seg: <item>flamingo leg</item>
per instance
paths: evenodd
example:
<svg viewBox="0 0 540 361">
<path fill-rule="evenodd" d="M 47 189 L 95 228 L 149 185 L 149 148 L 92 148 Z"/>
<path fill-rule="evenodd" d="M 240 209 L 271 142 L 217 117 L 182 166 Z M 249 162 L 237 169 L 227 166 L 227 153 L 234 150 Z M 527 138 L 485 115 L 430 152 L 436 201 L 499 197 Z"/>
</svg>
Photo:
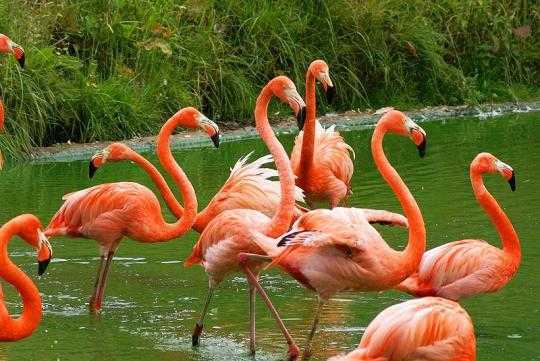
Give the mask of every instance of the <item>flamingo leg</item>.
<svg viewBox="0 0 540 361">
<path fill-rule="evenodd" d="M 312 352 L 311 345 L 312 340 L 316 332 L 319 322 L 320 314 L 322 310 L 324 305 L 324 301 L 322 298 L 318 297 L 317 304 L 318 302 L 313 322 L 312 327 L 307 339 L 305 348 L 302 357 L 302 361 L 309 360 L 311 356 Z"/>
<path fill-rule="evenodd" d="M 115 251 L 109 250 L 105 259 L 105 263 L 100 265 L 101 270 L 100 275 L 98 280 L 96 292 L 95 299 L 93 295 L 89 305 L 91 313 L 97 313 L 101 311 L 104 292 L 111 263 L 113 259 Z"/>
<path fill-rule="evenodd" d="M 199 319 L 196 324 L 194 330 L 192 334 L 192 346 L 195 346 L 194 347 L 199 345 L 199 339 L 203 329 L 203 325 L 204 319 L 206 315 L 213 295 L 214 289 L 215 286 L 211 285 L 209 285 L 209 287 L 204 306 L 201 314 Z"/>
<path fill-rule="evenodd" d="M 98 286 L 103 275 L 104 266 L 105 262 L 105 256 L 103 253 L 100 257 L 100 262 L 97 271 L 93 292 L 89 302 L 89 307 L 91 312 L 94 312 L 94 305 L 97 299 L 98 290 Z"/>
<path fill-rule="evenodd" d="M 259 283 L 256 277 L 248 266 L 241 262 L 241 267 L 242 267 L 250 284 L 254 286 L 261 297 L 263 299 L 274 318 L 286 340 L 289 347 L 288 354 L 288 360 L 294 360 L 298 357 L 299 353 L 299 349 L 292 337 L 290 333 L 284 324 L 282 320 L 265 291 Z"/>
<path fill-rule="evenodd" d="M 256 329 L 255 300 L 257 291 L 255 287 L 250 283 L 249 294 L 249 301 L 250 323 L 250 354 L 255 356 L 256 338 Z"/>
</svg>

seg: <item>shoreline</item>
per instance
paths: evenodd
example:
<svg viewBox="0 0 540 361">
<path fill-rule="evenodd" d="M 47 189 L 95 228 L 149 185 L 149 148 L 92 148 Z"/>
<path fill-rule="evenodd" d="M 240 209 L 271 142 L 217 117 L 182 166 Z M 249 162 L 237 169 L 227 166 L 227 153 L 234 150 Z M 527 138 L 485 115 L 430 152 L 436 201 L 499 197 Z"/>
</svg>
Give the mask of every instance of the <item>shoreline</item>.
<svg viewBox="0 0 540 361">
<path fill-rule="evenodd" d="M 495 117 L 512 113 L 530 112 L 540 110 L 540 99 L 532 101 L 524 102 L 511 102 L 473 106 L 462 105 L 458 106 L 432 106 L 404 112 L 419 123 L 452 117 L 473 117 L 484 118 Z M 86 159 L 115 141 L 98 141 L 91 143 L 66 143 L 58 144 L 48 147 L 35 147 L 29 155 L 29 161 L 38 163 L 57 162 L 66 162 Z M 369 110 L 364 112 L 348 111 L 340 114 L 334 113 L 326 114 L 318 118 L 324 126 L 335 124 L 337 130 L 343 129 L 350 130 L 366 128 L 374 125 L 380 116 Z M 206 136 L 202 132 L 180 131 L 171 138 L 171 145 L 173 149 L 182 149 L 204 147 L 212 147 Z M 254 126 L 238 127 L 231 127 L 229 123 L 219 124 L 222 130 L 221 143 L 253 138 L 258 136 Z M 154 150 L 156 135 L 116 141 L 125 143 L 138 152 L 146 152 Z M 276 134 L 286 134 L 297 131 L 296 123 L 293 117 L 271 122 Z"/>
</svg>

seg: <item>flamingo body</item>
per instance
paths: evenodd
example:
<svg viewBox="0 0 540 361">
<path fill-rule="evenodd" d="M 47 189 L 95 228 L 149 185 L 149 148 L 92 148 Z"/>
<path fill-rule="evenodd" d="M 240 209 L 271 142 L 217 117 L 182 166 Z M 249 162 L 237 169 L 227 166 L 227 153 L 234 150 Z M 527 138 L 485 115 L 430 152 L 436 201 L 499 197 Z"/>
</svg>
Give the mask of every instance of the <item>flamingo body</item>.
<svg viewBox="0 0 540 361">
<path fill-rule="evenodd" d="M 141 184 L 130 182 L 117 182 L 104 184 L 81 190 L 64 196 L 64 203 L 51 220 L 46 232 L 47 236 L 64 236 L 90 238 L 96 240 L 102 247 L 115 248 L 120 240 L 125 236 L 141 242 L 151 242 L 155 240 L 155 231 L 149 224 L 158 226 L 165 223 L 161 215 L 161 207 L 157 198 L 151 190 Z"/>
<path fill-rule="evenodd" d="M 296 139 L 294 147 L 291 154 L 291 164 L 294 174 L 298 176 L 298 184 L 304 191 L 310 201 L 329 200 L 332 207 L 338 206 L 340 200 L 347 197 L 350 193 L 350 184 L 354 168 L 350 153 L 354 153 L 351 147 L 345 143 L 341 135 L 334 130 L 334 126 L 324 129 L 316 119 L 316 129 L 314 141 L 314 154 L 313 163 L 306 174 L 302 174 L 300 168 L 302 144 L 304 140 L 304 133 L 302 130 Z"/>
<path fill-rule="evenodd" d="M 329 361 L 407 361 L 412 360 L 435 361 L 476 361 L 476 343 L 472 321 L 466 311 L 456 303 L 446 299 L 434 297 L 427 297 L 420 299 L 415 299 L 391 306 L 380 313 L 369 325 L 365 331 L 357 349 L 349 354 L 330 358 Z"/>
</svg>

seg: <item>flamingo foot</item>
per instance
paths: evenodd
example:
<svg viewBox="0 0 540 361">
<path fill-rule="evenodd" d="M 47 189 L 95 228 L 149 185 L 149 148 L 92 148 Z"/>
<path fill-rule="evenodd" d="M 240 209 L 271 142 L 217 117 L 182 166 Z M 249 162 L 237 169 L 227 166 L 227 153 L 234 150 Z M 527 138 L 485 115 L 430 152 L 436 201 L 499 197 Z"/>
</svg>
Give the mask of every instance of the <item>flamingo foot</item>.
<svg viewBox="0 0 540 361">
<path fill-rule="evenodd" d="M 312 355 L 312 351 L 311 348 L 306 348 L 303 353 L 302 356 L 301 360 L 304 361 L 306 361 L 310 359 Z"/>
<path fill-rule="evenodd" d="M 203 325 L 197 322 L 192 335 L 192 346 L 195 347 L 199 346 L 199 339 L 203 329 Z"/>
<path fill-rule="evenodd" d="M 289 361 L 293 361 L 297 359 L 300 354 L 300 350 L 298 346 L 295 344 L 291 344 L 293 345 L 289 345 L 289 347 L 287 355 L 287 360 Z"/>
</svg>

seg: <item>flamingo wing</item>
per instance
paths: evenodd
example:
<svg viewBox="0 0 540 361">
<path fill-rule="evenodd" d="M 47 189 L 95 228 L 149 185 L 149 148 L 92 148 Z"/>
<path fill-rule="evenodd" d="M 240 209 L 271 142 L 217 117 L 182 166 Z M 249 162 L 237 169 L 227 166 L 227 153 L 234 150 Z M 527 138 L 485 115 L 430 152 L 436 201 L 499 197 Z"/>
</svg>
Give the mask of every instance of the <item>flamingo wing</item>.
<svg viewBox="0 0 540 361">
<path fill-rule="evenodd" d="M 252 162 L 247 162 L 252 153 L 249 154 L 239 159 L 232 169 L 228 179 L 216 195 L 211 200 L 206 209 L 212 209 L 214 214 L 218 214 L 226 210 L 237 209 L 251 209 L 256 210 L 270 217 L 272 217 L 279 205 L 281 197 L 281 190 L 279 181 L 271 180 L 278 177 L 277 171 L 274 169 L 263 167 L 264 165 L 273 162 L 272 155 L 265 155 Z M 300 188 L 295 187 L 295 198 L 297 202 L 304 202 L 303 192 Z M 298 212 L 303 213 L 299 209 Z"/>
</svg>

